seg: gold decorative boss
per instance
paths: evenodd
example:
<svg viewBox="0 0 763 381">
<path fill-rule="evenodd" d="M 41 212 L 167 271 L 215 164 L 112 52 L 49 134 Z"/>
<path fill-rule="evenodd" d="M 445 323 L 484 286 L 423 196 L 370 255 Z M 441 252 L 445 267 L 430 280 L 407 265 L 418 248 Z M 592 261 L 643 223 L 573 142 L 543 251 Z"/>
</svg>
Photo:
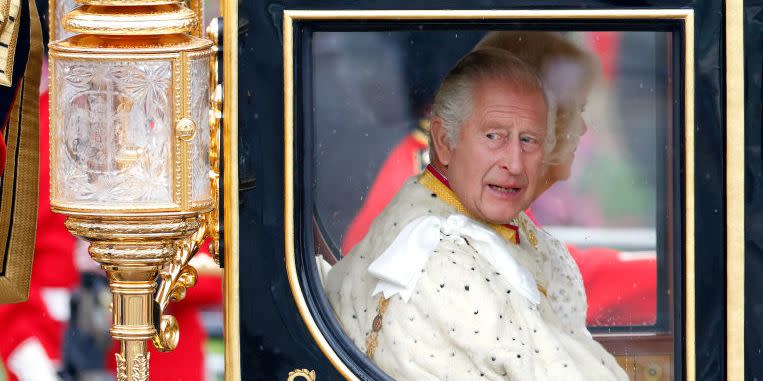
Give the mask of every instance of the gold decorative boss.
<svg viewBox="0 0 763 381">
<path fill-rule="evenodd" d="M 171 316 L 162 314 L 170 299 L 182 299 L 186 289 L 196 282 L 196 272 L 187 262 L 216 225 L 211 212 L 215 203 L 210 177 L 210 142 L 209 92 L 210 42 L 190 35 L 198 28 L 197 14 L 171 0 L 78 0 L 81 5 L 63 18 L 64 27 L 77 35 L 50 44 L 51 108 L 50 112 L 51 202 L 53 210 L 68 215 L 66 226 L 74 234 L 90 241 L 89 254 L 107 271 L 113 296 L 113 317 L 112 336 L 121 342 L 121 351 L 117 356 L 118 380 L 148 380 L 149 360 L 147 339 L 162 351 L 173 350 L 178 343 L 178 322 Z"/>
</svg>

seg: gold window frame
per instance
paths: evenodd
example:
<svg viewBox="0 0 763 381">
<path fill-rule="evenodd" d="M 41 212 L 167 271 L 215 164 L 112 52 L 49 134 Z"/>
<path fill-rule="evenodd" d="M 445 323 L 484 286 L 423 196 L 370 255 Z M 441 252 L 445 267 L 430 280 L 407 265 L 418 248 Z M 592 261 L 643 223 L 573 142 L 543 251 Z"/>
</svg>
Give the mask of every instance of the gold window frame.
<svg viewBox="0 0 763 381">
<path fill-rule="evenodd" d="M 223 253 L 225 261 L 223 285 L 224 321 L 224 365 L 226 381 L 241 380 L 240 316 L 239 295 L 239 230 L 238 137 L 238 48 L 223 48 L 223 84 L 229 84 L 223 86 L 223 121 L 221 131 L 224 137 L 222 150 L 223 158 L 223 177 L 222 181 L 224 196 L 222 219 L 225 234 L 223 238 L 224 248 Z M 223 22 L 223 47 L 238 47 L 238 0 L 220 0 L 220 11 Z"/>
</svg>

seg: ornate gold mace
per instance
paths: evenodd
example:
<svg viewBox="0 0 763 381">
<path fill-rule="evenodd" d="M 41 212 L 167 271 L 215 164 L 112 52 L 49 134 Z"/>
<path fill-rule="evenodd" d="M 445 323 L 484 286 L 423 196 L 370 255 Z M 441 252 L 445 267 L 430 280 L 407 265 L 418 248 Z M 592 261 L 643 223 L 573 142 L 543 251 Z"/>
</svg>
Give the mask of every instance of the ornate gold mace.
<svg viewBox="0 0 763 381">
<path fill-rule="evenodd" d="M 208 236 L 216 236 L 216 174 L 209 169 L 216 168 L 217 152 L 210 156 L 210 146 L 217 150 L 215 123 L 210 121 L 209 82 L 211 42 L 190 35 L 198 28 L 199 21 L 195 13 L 173 0 L 78 0 L 82 5 L 64 17 L 64 27 L 78 35 L 50 44 L 50 109 L 51 205 L 53 210 L 67 215 L 66 227 L 74 234 L 90 242 L 89 254 L 107 273 L 113 295 L 111 336 L 121 342 L 121 352 L 116 355 L 118 380 L 148 380 L 149 370 L 148 339 L 162 352 L 177 347 L 179 336 L 176 318 L 162 313 L 171 299 L 183 299 L 187 288 L 196 284 L 196 270 L 187 263 Z"/>
</svg>

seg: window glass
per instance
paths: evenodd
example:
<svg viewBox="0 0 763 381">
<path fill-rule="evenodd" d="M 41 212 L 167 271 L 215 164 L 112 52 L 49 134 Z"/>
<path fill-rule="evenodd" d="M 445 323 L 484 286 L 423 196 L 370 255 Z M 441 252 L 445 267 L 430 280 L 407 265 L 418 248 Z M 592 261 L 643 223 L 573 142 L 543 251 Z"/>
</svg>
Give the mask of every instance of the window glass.
<svg viewBox="0 0 763 381">
<path fill-rule="evenodd" d="M 587 86 L 569 85 L 588 75 L 564 61 L 532 65 L 557 104 L 556 125 L 564 125 L 567 132 L 557 136 L 557 143 L 570 146 L 566 159 L 547 160 L 547 165 L 559 166 L 564 162 L 569 175 L 559 174 L 556 182 L 531 203 L 525 212 L 537 227 L 562 243 L 578 268 L 584 284 L 587 309 L 585 320 L 589 329 L 628 371 L 660 376 L 655 379 L 671 379 L 672 307 L 673 219 L 675 215 L 674 125 L 671 33 L 644 31 L 613 32 L 605 31 L 503 32 L 510 38 L 534 37 L 533 33 L 551 33 L 571 43 L 591 58 L 592 77 Z M 423 26 L 414 31 L 314 32 L 311 36 L 309 89 L 307 121 L 312 127 L 314 230 L 316 250 L 324 272 L 347 256 L 372 254 L 352 251 L 366 237 L 373 222 L 392 201 L 407 179 L 421 174 L 429 162 L 428 143 L 434 97 L 443 78 L 456 63 L 492 32 L 481 30 L 426 30 Z M 649 343 L 631 335 L 635 332 L 656 334 Z M 567 297 L 552 291 L 547 297 Z M 522 49 L 540 49 L 530 44 Z"/>
</svg>

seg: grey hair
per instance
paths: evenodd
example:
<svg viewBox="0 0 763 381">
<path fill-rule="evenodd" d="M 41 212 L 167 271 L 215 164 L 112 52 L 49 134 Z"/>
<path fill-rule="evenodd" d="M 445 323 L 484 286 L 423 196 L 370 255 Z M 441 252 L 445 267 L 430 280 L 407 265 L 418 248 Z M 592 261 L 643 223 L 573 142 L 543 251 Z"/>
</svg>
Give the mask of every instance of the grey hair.
<svg viewBox="0 0 763 381">
<path fill-rule="evenodd" d="M 549 154 L 555 145 L 555 126 L 556 104 L 550 92 L 546 91 L 537 72 L 512 54 L 502 50 L 493 48 L 486 48 L 473 51 L 463 57 L 447 75 L 441 84 L 432 106 L 432 116 L 441 119 L 446 132 L 447 142 L 451 148 L 455 148 L 457 143 L 461 127 L 471 114 L 473 91 L 476 84 L 482 81 L 492 81 L 499 80 L 508 82 L 518 91 L 525 93 L 537 92 L 542 94 L 548 110 L 547 115 L 547 127 L 544 145 L 544 155 Z M 430 138 L 430 147 L 433 142 Z"/>
</svg>

